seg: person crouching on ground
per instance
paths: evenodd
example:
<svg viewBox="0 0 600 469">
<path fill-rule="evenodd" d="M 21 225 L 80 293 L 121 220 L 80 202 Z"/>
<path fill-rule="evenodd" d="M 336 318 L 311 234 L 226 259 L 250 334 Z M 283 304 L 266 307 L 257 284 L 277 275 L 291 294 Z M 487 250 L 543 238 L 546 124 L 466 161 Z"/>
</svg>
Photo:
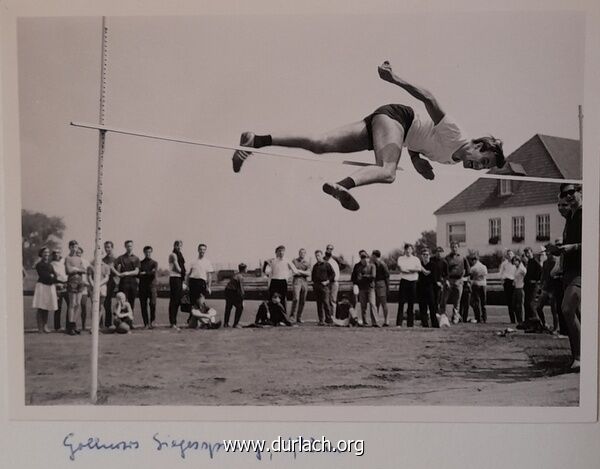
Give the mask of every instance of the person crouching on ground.
<svg viewBox="0 0 600 469">
<path fill-rule="evenodd" d="M 246 272 L 247 268 L 246 264 L 240 263 L 238 267 L 238 273 L 233 276 L 225 287 L 225 298 L 226 302 L 225 306 L 224 321 L 223 327 L 228 328 L 229 326 L 229 320 L 232 308 L 235 308 L 235 314 L 233 326 L 235 328 L 240 327 L 239 323 L 243 310 L 244 289 L 243 284 L 243 274 Z"/>
<path fill-rule="evenodd" d="M 332 318 L 334 326 L 346 327 L 351 326 L 355 327 L 358 326 L 363 326 L 362 322 L 359 318 L 351 302 L 348 294 L 344 293 L 341 297 L 337 304 L 335 314 Z"/>
<path fill-rule="evenodd" d="M 192 329 L 200 328 L 201 329 L 217 329 L 221 326 L 221 322 L 217 318 L 217 313 L 215 309 L 206 304 L 204 295 L 201 294 L 192 306 L 190 319 L 188 327 Z"/>
<path fill-rule="evenodd" d="M 266 300 L 262 302 L 258 309 L 253 327 L 276 326 L 282 324 L 286 326 L 292 326 L 292 323 L 288 319 L 282 304 L 282 297 L 280 293 L 274 291 L 269 301 Z"/>
<path fill-rule="evenodd" d="M 133 311 L 131 305 L 127 300 L 126 296 L 124 292 L 118 292 L 116 296 L 117 301 L 115 308 L 113 312 L 113 323 L 116 327 L 116 330 L 125 332 L 130 333 L 130 330 L 134 328 L 133 323 Z"/>
</svg>

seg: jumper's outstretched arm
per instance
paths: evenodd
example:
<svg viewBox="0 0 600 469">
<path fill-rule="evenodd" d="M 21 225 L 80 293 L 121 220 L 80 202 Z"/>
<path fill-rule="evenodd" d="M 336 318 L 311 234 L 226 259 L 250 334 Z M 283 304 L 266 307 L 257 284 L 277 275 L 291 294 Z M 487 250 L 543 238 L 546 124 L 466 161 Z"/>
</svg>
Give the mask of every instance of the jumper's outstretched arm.
<svg viewBox="0 0 600 469">
<path fill-rule="evenodd" d="M 415 98 L 424 103 L 426 109 L 434 124 L 438 124 L 443 118 L 445 114 L 433 94 L 425 89 L 412 84 L 404 80 L 394 73 L 389 62 L 385 61 L 378 69 L 379 76 L 385 81 L 392 83 L 402 88 Z"/>
</svg>

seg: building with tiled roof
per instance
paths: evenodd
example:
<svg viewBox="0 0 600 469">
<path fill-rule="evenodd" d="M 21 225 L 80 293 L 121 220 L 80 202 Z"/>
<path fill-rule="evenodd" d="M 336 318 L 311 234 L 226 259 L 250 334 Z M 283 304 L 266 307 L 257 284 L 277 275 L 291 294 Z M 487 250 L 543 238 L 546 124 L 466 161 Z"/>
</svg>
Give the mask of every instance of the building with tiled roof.
<svg viewBox="0 0 600 469">
<path fill-rule="evenodd" d="M 448 246 L 451 240 L 457 240 L 463 248 L 476 250 L 483 254 L 506 248 L 519 249 L 528 246 L 542 245 L 561 237 L 564 221 L 556 207 L 559 184 L 518 181 L 519 175 L 565 179 L 582 179 L 582 167 L 578 140 L 536 134 L 510 155 L 504 168 L 490 170 L 490 174 L 515 174 L 515 180 L 479 179 L 434 212 L 437 222 L 437 237 L 439 245 Z"/>
</svg>

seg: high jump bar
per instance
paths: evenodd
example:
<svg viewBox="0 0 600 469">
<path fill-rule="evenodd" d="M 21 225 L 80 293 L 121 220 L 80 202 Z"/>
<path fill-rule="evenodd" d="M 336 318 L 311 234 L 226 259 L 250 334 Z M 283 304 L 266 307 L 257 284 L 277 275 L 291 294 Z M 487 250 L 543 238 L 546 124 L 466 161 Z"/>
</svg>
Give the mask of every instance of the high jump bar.
<svg viewBox="0 0 600 469">
<path fill-rule="evenodd" d="M 313 157 L 306 155 L 292 155 L 272 152 L 236 145 L 225 145 L 190 139 L 179 137 L 168 136 L 153 134 L 135 130 L 131 130 L 109 126 L 90 123 L 72 121 L 70 125 L 76 127 L 97 130 L 102 132 L 106 132 L 165 141 L 183 144 L 194 145 L 209 148 L 231 150 L 238 150 L 248 152 L 255 154 L 321 163 L 340 164 L 364 167 L 373 166 L 377 166 L 372 163 L 351 161 L 345 160 L 341 161 L 329 158 L 323 158 Z M 478 178 L 501 180 L 519 180 L 531 182 L 581 184 L 582 180 L 510 175 L 506 175 L 487 173 L 476 174 Z M 434 168 L 434 172 L 438 170 L 449 172 L 442 164 Z M 398 166 L 399 171 L 404 169 Z M 460 173 L 452 171 L 459 176 Z"/>
</svg>

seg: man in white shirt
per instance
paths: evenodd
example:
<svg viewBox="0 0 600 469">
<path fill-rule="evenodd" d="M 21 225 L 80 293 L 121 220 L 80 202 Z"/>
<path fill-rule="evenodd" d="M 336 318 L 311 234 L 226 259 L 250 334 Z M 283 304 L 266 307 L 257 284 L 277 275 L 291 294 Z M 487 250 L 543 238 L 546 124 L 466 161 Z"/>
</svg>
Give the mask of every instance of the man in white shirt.
<svg viewBox="0 0 600 469">
<path fill-rule="evenodd" d="M 263 270 L 269 277 L 269 298 L 272 298 L 274 293 L 279 293 L 281 297 L 284 310 L 287 314 L 287 302 L 288 280 L 292 274 L 296 274 L 300 273 L 293 263 L 283 256 L 285 256 L 285 246 L 281 245 L 275 249 L 276 257 L 266 261 Z"/>
<path fill-rule="evenodd" d="M 419 258 L 413 255 L 414 247 L 409 243 L 404 244 L 404 255 L 399 257 L 397 262 L 401 276 L 399 290 L 398 309 L 396 325 L 398 327 L 402 326 L 404 314 L 404 304 L 407 303 L 407 327 L 414 327 L 414 304 L 417 299 L 417 284 L 419 272 L 423 272 L 427 276 L 430 272 L 424 269 Z"/>
<path fill-rule="evenodd" d="M 506 252 L 505 257 L 500 266 L 499 274 L 503 284 L 503 289 L 511 323 L 516 323 L 516 318 L 514 310 L 514 283 L 516 268 L 512 261 L 515 253 L 509 249 Z"/>
<path fill-rule="evenodd" d="M 190 301 L 193 307 L 202 294 L 205 298 L 212 293 L 211 289 L 212 283 L 212 276 L 214 269 L 210 260 L 206 257 L 207 245 L 202 243 L 198 245 L 198 257 L 190 263 L 188 274 L 188 279 L 187 283 L 189 288 Z"/>
<path fill-rule="evenodd" d="M 473 309 L 475 317 L 475 322 L 487 323 L 486 297 L 486 292 L 488 269 L 484 264 L 480 262 L 479 257 L 477 253 L 473 253 L 469 258 L 471 283 L 472 287 L 471 298 L 471 305 Z"/>
<path fill-rule="evenodd" d="M 333 255 L 334 247 L 332 244 L 326 246 L 324 258 L 331 266 L 335 274 L 334 279 L 329 286 L 329 300 L 330 310 L 333 315 L 336 310 L 337 306 L 337 300 L 339 288 L 340 266 L 337 258 Z"/>
<path fill-rule="evenodd" d="M 351 188 L 378 183 L 392 183 L 395 179 L 402 148 L 406 145 L 415 169 L 426 179 L 434 179 L 433 169 L 427 160 L 420 158 L 421 154 L 430 160 L 443 164 L 462 163 L 464 167 L 477 170 L 503 166 L 505 161 L 502 149 L 502 142 L 492 137 L 469 139 L 441 107 L 437 100 L 429 91 L 407 82 L 393 73 L 391 65 L 387 61 L 377 68 L 380 78 L 400 87 L 424 104 L 431 121 L 420 119 L 410 107 L 394 104 L 382 106 L 362 120 L 320 135 L 257 135 L 251 132 L 244 132 L 240 139 L 240 145 L 253 148 L 276 146 L 303 148 L 316 154 L 329 153 L 345 153 L 374 150 L 376 164 L 361 168 L 350 176 L 336 183 L 324 183 L 323 191 L 337 199 L 347 210 L 359 210 L 359 204 L 350 193 Z M 251 151 L 237 151 L 233 154 L 233 171 L 239 172 L 245 160 L 250 156 Z"/>
</svg>

